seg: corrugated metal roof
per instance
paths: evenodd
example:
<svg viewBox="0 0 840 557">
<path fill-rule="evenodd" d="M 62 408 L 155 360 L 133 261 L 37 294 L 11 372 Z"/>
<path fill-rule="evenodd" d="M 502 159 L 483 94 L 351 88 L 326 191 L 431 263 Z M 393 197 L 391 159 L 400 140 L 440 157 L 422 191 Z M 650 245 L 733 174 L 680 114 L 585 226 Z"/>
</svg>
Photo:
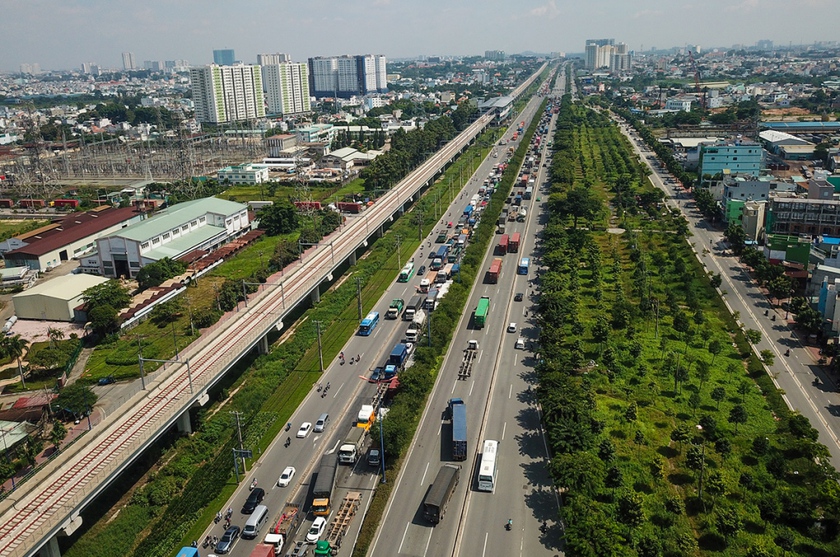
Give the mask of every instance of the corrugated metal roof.
<svg viewBox="0 0 840 557">
<path fill-rule="evenodd" d="M 209 213 L 214 213 L 229 216 L 247 209 L 245 205 L 231 201 L 210 197 L 181 203 L 166 209 L 155 216 L 111 235 L 111 237 L 119 237 L 140 242 L 143 242 L 179 227 Z"/>
<path fill-rule="evenodd" d="M 40 256 L 78 241 L 86 237 L 94 235 L 120 223 L 127 221 L 139 214 L 135 208 L 127 207 L 79 213 L 73 213 L 62 219 L 59 226 L 38 235 L 28 238 L 27 245 L 21 248 L 7 252 L 5 256 L 13 258 L 17 254 Z"/>
<path fill-rule="evenodd" d="M 197 246 L 217 236 L 221 239 L 227 236 L 227 231 L 223 228 L 209 225 L 205 225 L 166 243 L 157 248 L 143 254 L 142 257 L 157 261 L 167 257 L 174 259 L 192 250 Z"/>
<path fill-rule="evenodd" d="M 70 301 L 77 297 L 85 290 L 89 288 L 108 281 L 109 279 L 94 275 L 81 273 L 79 274 L 73 274 L 57 277 L 32 287 L 24 292 L 14 295 L 12 299 L 36 296 L 45 296 L 62 300 Z"/>
</svg>

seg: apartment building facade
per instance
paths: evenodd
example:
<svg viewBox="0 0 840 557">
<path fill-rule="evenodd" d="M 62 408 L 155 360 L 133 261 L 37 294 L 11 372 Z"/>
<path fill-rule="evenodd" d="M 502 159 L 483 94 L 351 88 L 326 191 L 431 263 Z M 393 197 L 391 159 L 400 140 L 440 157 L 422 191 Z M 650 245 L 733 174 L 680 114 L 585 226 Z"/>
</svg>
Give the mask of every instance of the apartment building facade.
<svg viewBox="0 0 840 557">
<path fill-rule="evenodd" d="M 195 107 L 195 117 L 199 122 L 220 123 L 257 119 L 265 116 L 265 105 L 261 70 L 259 66 L 242 64 L 224 66 L 212 65 L 190 68 L 190 75 L 192 96 Z"/>
</svg>

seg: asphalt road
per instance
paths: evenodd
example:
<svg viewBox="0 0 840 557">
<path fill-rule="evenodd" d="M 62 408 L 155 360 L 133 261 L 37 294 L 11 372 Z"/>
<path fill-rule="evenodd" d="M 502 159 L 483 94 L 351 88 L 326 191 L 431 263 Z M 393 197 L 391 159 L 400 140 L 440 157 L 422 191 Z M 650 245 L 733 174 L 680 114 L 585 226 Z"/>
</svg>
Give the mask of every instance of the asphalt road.
<svg viewBox="0 0 840 557">
<path fill-rule="evenodd" d="M 369 555 L 454 555 L 457 539 L 467 540 L 460 547 L 465 554 L 481 554 L 476 532 L 483 532 L 497 524 L 495 535 L 508 533 L 504 546 L 490 545 L 490 555 L 512 555 L 520 551 L 500 551 L 500 547 L 511 549 L 525 537 L 514 532 L 505 532 L 503 527 L 512 509 L 516 512 L 518 528 L 528 522 L 528 554 L 546 552 L 538 543 L 539 523 L 534 518 L 534 500 L 525 497 L 533 490 L 525 484 L 549 485 L 543 464 L 545 452 L 539 450 L 541 436 L 537 412 L 527 396 L 527 384 L 534 380 L 531 371 L 520 363 L 526 352 L 512 348 L 520 333 L 505 333 L 508 323 L 515 321 L 524 328 L 521 335 L 537 337 L 523 314 L 528 302 L 513 302 L 514 292 L 526 292 L 527 277 L 516 274 L 517 263 L 534 244 L 527 237 L 535 230 L 533 209 L 536 200 L 525 201 L 531 209 L 527 223 L 507 223 L 506 233 L 525 232 L 519 254 L 506 255 L 498 284 L 477 283 L 471 294 L 414 439 Z M 451 462 L 451 427 L 442 421 L 443 412 L 452 396 L 466 401 L 468 421 L 468 459 L 462 462 L 461 479 L 449 503 L 444 520 L 434 527 L 423 519 L 421 503 L 442 463 Z M 499 486 L 495 494 L 473 493 L 472 474 L 484 438 L 501 440 Z M 470 339 L 479 341 L 479 351 L 472 376 L 465 380 L 457 379 L 463 351 Z M 486 326 L 479 330 L 472 328 L 473 313 L 480 296 L 490 296 L 491 306 Z M 534 97 L 517 119 L 529 123 L 542 99 Z M 495 159 L 489 158 L 475 174 L 480 178 L 490 172 Z M 481 268 L 487 270 L 494 256 L 492 247 L 484 258 Z M 469 494 L 481 498 L 471 505 L 465 505 Z M 492 415 L 484 435 L 485 409 Z M 502 503 L 501 498 L 506 500 L 496 509 L 492 508 L 495 501 Z"/>
<path fill-rule="evenodd" d="M 639 139 L 633 139 L 625 126 L 620 126 L 641 158 L 652 170 L 651 181 L 666 193 L 668 205 L 679 209 L 687 218 L 695 251 L 701 254 L 700 260 L 708 270 L 721 274 L 722 280 L 721 290 L 725 292 L 724 300 L 731 309 L 740 313 L 739 321 L 747 329 L 760 330 L 763 339 L 754 347 L 759 351 L 769 349 L 775 354 L 775 360 L 770 372 L 777 387 L 781 389 L 789 406 L 808 418 L 819 433 L 819 441 L 829 449 L 831 464 L 840 470 L 840 429 L 836 379 L 830 376 L 819 366 L 785 319 L 785 312 L 774 309 L 767 298 L 750 278 L 745 269 L 727 248 L 722 232 L 704 220 L 688 194 L 663 181 L 670 176 L 666 170 L 654 169 L 646 158 L 650 154 Z M 815 377 L 819 379 L 820 385 L 814 384 Z M 771 315 L 763 316 L 766 309 Z M 789 348 L 790 357 L 784 356 Z M 770 320 L 775 313 L 776 321 Z"/>
</svg>

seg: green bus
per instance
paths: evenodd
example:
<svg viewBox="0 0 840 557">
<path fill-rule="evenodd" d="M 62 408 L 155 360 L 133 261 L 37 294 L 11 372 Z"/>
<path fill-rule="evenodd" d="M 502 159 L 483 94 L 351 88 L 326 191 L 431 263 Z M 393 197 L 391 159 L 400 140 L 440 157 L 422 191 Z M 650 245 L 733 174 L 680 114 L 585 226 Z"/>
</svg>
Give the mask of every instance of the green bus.
<svg viewBox="0 0 840 557">
<path fill-rule="evenodd" d="M 474 318 L 475 327 L 480 329 L 485 325 L 487 317 L 490 307 L 490 298 L 486 296 L 481 297 L 477 307 L 475 311 Z"/>
</svg>

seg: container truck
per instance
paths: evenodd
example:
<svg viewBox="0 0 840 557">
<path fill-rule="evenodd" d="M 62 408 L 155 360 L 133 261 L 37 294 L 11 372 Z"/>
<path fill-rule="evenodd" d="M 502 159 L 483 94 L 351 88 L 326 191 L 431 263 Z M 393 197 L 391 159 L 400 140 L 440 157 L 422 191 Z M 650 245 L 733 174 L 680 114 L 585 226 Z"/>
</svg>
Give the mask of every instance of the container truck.
<svg viewBox="0 0 840 557">
<path fill-rule="evenodd" d="M 444 517 L 447 504 L 454 490 L 458 483 L 461 467 L 457 465 L 445 464 L 440 469 L 431 487 L 423 501 L 424 517 L 431 523 L 436 524 L 440 522 Z"/>
<path fill-rule="evenodd" d="M 366 430 L 361 427 L 352 427 L 345 437 L 344 441 L 340 446 L 338 452 L 338 463 L 354 465 L 362 451 L 362 446 L 364 442 Z"/>
<path fill-rule="evenodd" d="M 511 237 L 508 247 L 508 253 L 516 253 L 519 251 L 520 241 L 521 237 L 519 232 L 515 232 Z"/>
<path fill-rule="evenodd" d="M 385 378 L 389 379 L 395 376 L 398 372 L 402 370 L 408 357 L 408 350 L 405 344 L 399 342 L 393 349 L 388 359 L 385 369 Z"/>
<path fill-rule="evenodd" d="M 502 255 L 506 254 L 509 249 L 509 238 L 508 234 L 503 234 L 500 238 L 500 240 L 497 246 L 497 254 Z"/>
<path fill-rule="evenodd" d="M 486 323 L 486 319 L 489 312 L 490 298 L 486 296 L 480 297 L 480 299 L 474 314 L 474 321 L 476 328 L 482 328 Z"/>
<path fill-rule="evenodd" d="M 487 278 L 486 282 L 492 284 L 497 284 L 498 280 L 502 267 L 502 258 L 495 258 L 489 269 L 487 273 Z"/>
<path fill-rule="evenodd" d="M 272 557 L 276 555 L 274 545 L 265 544 L 261 543 L 256 545 L 250 554 L 250 557 Z"/>
<path fill-rule="evenodd" d="M 398 319 L 403 310 L 405 303 L 403 299 L 393 299 L 386 314 L 386 319 Z"/>
<path fill-rule="evenodd" d="M 280 555 L 285 547 L 290 545 L 292 539 L 299 528 L 301 523 L 301 515 L 299 505 L 292 503 L 286 503 L 276 522 L 264 539 L 264 543 L 272 547 L 274 555 Z"/>
<path fill-rule="evenodd" d="M 410 300 L 403 313 L 403 320 L 409 321 L 413 320 L 416 313 L 418 311 L 422 308 L 424 301 L 425 297 L 417 296 L 413 296 Z"/>
<path fill-rule="evenodd" d="M 431 280 L 427 278 L 423 278 L 420 283 L 419 287 L 419 291 L 422 293 L 427 293 L 429 290 L 431 284 Z"/>
<path fill-rule="evenodd" d="M 321 459 L 316 480 L 314 484 L 313 493 L 312 511 L 315 516 L 329 516 L 331 511 L 331 502 L 332 492 L 334 488 L 337 465 L 336 455 L 332 454 L 324 454 Z"/>
<path fill-rule="evenodd" d="M 438 289 L 430 289 L 426 297 L 423 308 L 429 311 L 433 311 L 436 307 L 438 299 L 439 291 Z"/>
<path fill-rule="evenodd" d="M 466 406 L 463 400 L 459 398 L 452 398 L 449 402 L 449 416 L 451 421 L 452 431 L 452 459 L 458 461 L 462 461 L 466 459 L 467 455 L 467 423 Z"/>
</svg>

